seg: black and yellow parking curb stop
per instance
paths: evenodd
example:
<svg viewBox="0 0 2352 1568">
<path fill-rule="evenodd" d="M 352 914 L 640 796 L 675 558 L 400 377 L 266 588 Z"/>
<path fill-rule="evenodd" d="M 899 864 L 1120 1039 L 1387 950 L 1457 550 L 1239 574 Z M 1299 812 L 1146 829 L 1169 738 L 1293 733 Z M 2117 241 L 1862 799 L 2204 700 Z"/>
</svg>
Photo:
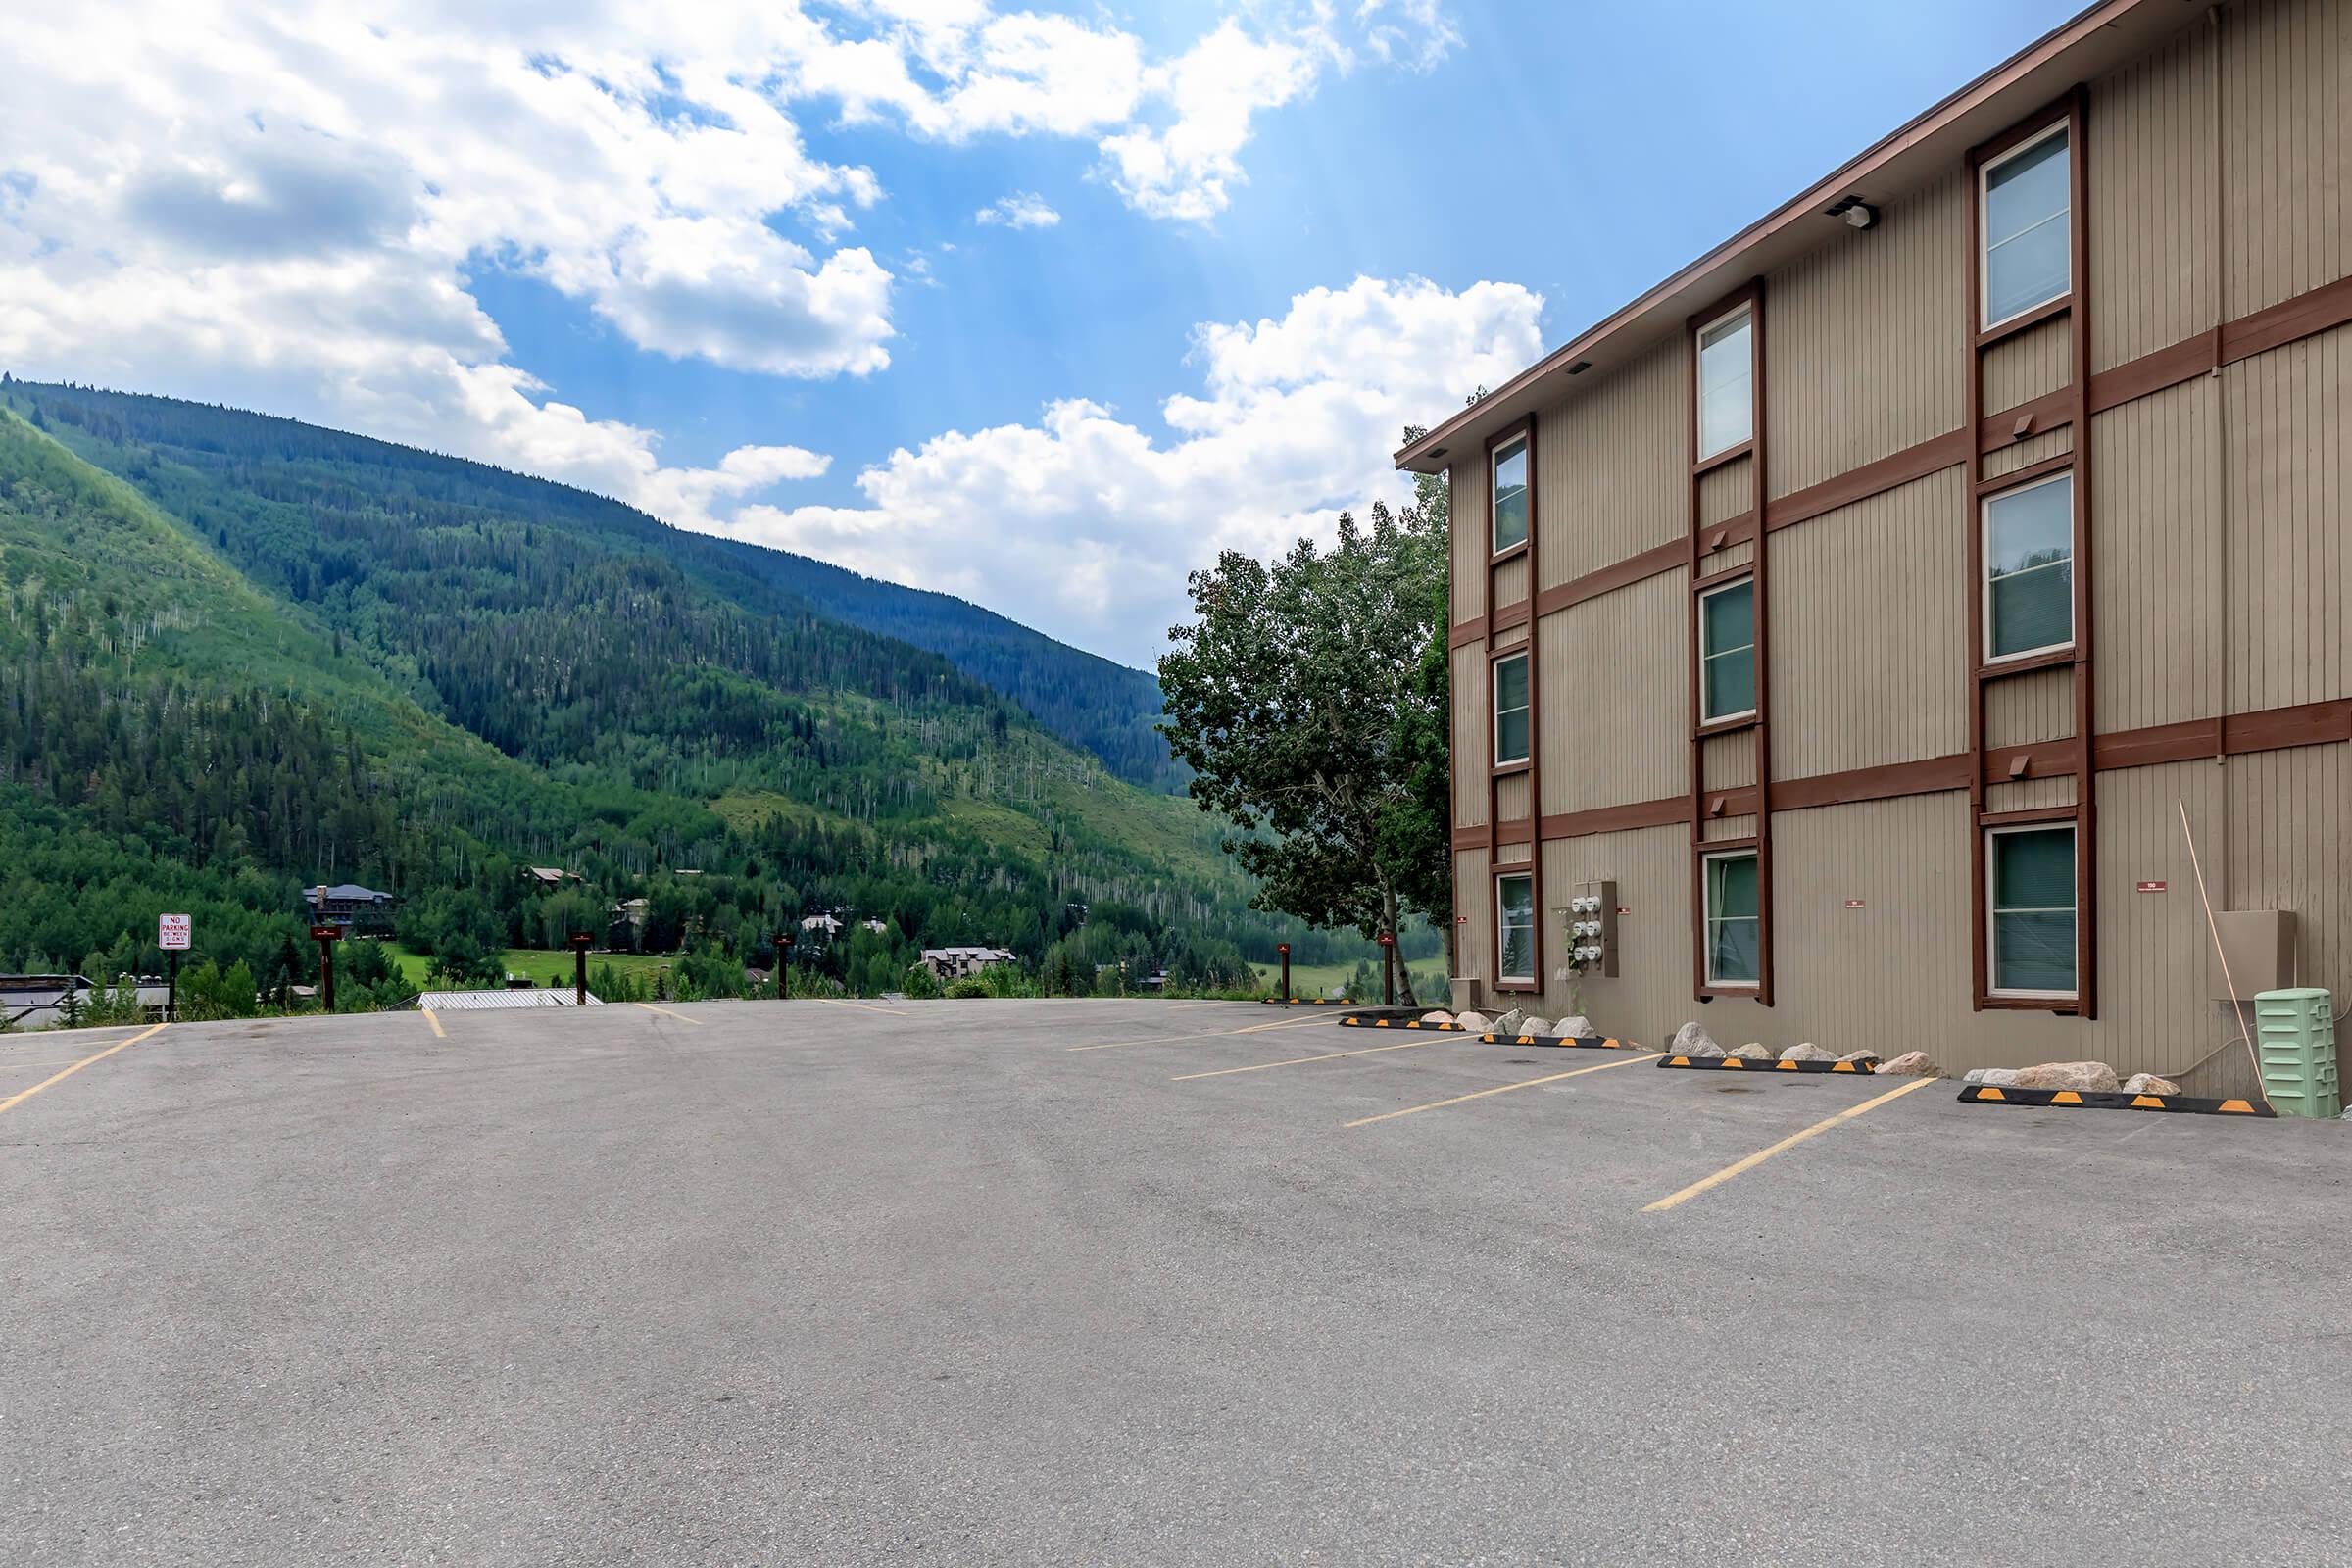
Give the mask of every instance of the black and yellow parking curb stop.
<svg viewBox="0 0 2352 1568">
<path fill-rule="evenodd" d="M 1702 1070 L 1733 1070 L 1752 1072 L 1832 1073 L 1875 1075 L 1876 1057 L 1830 1061 L 1755 1060 L 1730 1056 L 1720 1057 L 1670 1055 L 1659 1058 L 1658 1067 Z"/>
<path fill-rule="evenodd" d="M 1350 999 L 1313 999 L 1299 998 L 1296 999 L 1260 998 L 1260 1004 L 1267 1005 L 1301 1006 L 1348 1006 L 1356 1004 Z"/>
<path fill-rule="evenodd" d="M 2237 1098 L 2220 1099 L 2139 1093 L 2036 1089 L 1982 1084 L 1964 1085 L 1957 1099 L 1964 1103 L 1986 1103 L 2076 1108 L 2103 1108 L 2184 1113 L 2237 1115 L 2276 1119 L 2277 1112 L 2267 1103 Z"/>
<path fill-rule="evenodd" d="M 1482 1043 L 1544 1048 L 1619 1050 L 1626 1048 L 1627 1044 L 1613 1038 L 1597 1037 L 1564 1037 L 1520 1035 L 1516 1036 L 1494 1033 L 1487 1033 L 1481 1036 Z"/>
<path fill-rule="evenodd" d="M 1430 1023 L 1417 1018 L 1397 1018 L 1365 1014 L 1353 1014 L 1337 1019 L 1339 1025 L 1345 1027 L 1396 1029 L 1440 1032 L 1462 1032 L 1465 1027 L 1457 1023 Z"/>
</svg>

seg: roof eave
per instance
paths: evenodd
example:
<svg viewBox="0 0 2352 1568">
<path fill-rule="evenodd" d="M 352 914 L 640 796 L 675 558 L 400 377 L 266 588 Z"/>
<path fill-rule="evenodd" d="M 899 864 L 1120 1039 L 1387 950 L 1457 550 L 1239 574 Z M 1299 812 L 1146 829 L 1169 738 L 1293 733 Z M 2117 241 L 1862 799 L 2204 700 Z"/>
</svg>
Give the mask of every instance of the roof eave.
<svg viewBox="0 0 2352 1568">
<path fill-rule="evenodd" d="M 1964 147 L 2000 128 L 1992 112 L 2006 105 L 2020 119 L 2044 98 L 2055 98 L 2065 83 L 2037 80 L 2045 76 L 2072 81 L 2087 74 L 2077 60 L 2100 34 L 2135 23 L 2103 56 L 2123 57 L 2212 7 L 2216 0 L 2190 0 L 2158 8 L 2153 0 L 2100 0 L 1918 116 L 1794 197 L 1566 343 L 1503 385 L 1393 454 L 1396 468 L 1424 473 L 1440 472 L 1459 449 L 1483 445 L 1486 437 L 1523 419 L 1539 403 L 1558 394 L 1548 383 L 1582 361 L 1593 360 L 1622 335 L 1644 327 L 1641 342 L 1651 341 L 1660 322 L 1674 321 L 1763 270 L 1752 263 L 1769 244 L 1928 143 L 1959 138 Z"/>
</svg>

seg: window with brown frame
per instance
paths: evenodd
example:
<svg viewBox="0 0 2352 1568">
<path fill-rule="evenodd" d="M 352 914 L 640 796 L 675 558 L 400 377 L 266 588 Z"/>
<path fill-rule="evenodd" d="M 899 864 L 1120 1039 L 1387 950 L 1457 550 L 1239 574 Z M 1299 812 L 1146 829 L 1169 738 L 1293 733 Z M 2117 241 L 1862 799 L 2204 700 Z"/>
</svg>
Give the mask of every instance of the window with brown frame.
<svg viewBox="0 0 2352 1568">
<path fill-rule="evenodd" d="M 1530 509 L 1528 443 L 1524 434 L 1501 444 L 1492 454 L 1492 550 L 1495 555 L 1524 544 L 1529 540 Z"/>
<path fill-rule="evenodd" d="M 2069 294 L 2072 288 L 2070 217 L 2072 188 L 2069 127 L 2063 121 L 1983 166 L 1979 177 L 1983 252 L 1981 269 L 1981 325 L 1987 330 Z"/>
</svg>

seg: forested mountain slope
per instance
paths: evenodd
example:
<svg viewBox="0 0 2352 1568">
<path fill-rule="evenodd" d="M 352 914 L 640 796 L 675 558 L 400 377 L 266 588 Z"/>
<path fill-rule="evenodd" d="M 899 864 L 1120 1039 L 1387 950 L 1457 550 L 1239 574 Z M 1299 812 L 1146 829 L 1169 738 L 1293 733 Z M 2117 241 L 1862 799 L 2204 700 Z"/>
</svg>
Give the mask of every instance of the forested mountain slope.
<svg viewBox="0 0 2352 1568">
<path fill-rule="evenodd" d="M 349 879 L 391 890 L 419 909 L 454 902 L 520 944 L 602 922 L 614 901 L 646 896 L 659 933 L 750 962 L 783 920 L 837 905 L 885 919 L 890 931 L 834 959 L 887 980 L 920 944 L 997 942 L 1031 959 L 1264 952 L 1291 928 L 1246 907 L 1250 888 L 1214 847 L 1216 826 L 1184 801 L 1126 785 L 938 656 L 803 611 L 773 583 L 713 584 L 724 561 L 691 568 L 598 534 L 569 534 L 417 466 L 399 482 L 313 464 L 206 473 L 201 444 L 168 454 L 114 428 L 93 433 L 65 415 L 92 410 L 17 384 L 0 390 L 0 966 L 151 968 L 154 913 L 175 906 L 199 915 L 199 946 L 259 964 L 292 949 L 299 887 Z M 577 870 L 588 888 L 542 898 L 518 873 L 530 862 Z M 143 492 L 75 457 L 51 432 L 106 448 Z M 313 433 L 282 427 L 296 451 Z"/>
<path fill-rule="evenodd" d="M 87 461 L 134 483 L 163 508 L 209 535 L 226 558 L 266 586 L 321 610 L 330 621 L 400 654 L 404 640 L 433 647 L 461 621 L 533 608 L 551 585 L 559 602 L 641 616 L 647 578 L 664 599 L 669 579 L 691 580 L 710 592 L 694 625 L 629 622 L 644 637 L 736 635 L 709 612 L 715 604 L 783 625 L 748 657 L 760 673 L 798 679 L 794 661 L 842 672 L 876 696 L 901 690 L 876 667 L 844 668 L 843 658 L 872 659 L 889 645 L 826 634 L 822 622 L 871 631 L 943 657 L 945 665 L 1021 706 L 1049 732 L 1099 757 L 1118 777 L 1163 789 L 1177 777 L 1164 742 L 1152 728 L 1160 707 L 1154 678 L 1061 644 L 959 599 L 875 581 L 789 553 L 680 530 L 606 497 L 498 468 L 276 417 L 150 396 L 41 383 L 16 383 L 9 391 L 24 413 L 39 405 L 51 430 Z M 613 676 L 606 649 L 569 682 L 539 668 L 548 636 L 568 637 L 575 627 L 541 623 L 512 627 L 517 640 L 502 681 L 593 707 Z M 515 537 L 460 540 L 446 529 L 484 517 L 529 525 Z M 464 722 L 502 720 L 481 706 L 457 713 L 475 694 L 424 672 Z M 887 674 L 919 682 L 937 679 L 938 667 L 909 663 Z M 437 554 L 413 558 L 402 552 L 420 524 Z"/>
</svg>

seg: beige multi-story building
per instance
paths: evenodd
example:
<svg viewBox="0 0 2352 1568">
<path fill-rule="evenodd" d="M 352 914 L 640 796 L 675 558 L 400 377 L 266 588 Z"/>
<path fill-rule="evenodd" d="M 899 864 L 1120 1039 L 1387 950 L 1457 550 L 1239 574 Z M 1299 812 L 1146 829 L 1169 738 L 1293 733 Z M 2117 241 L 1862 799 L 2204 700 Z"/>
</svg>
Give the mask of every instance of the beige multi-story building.
<svg viewBox="0 0 2352 1568">
<path fill-rule="evenodd" d="M 1577 968 L 1587 1010 L 1609 1032 L 1653 1042 L 1693 1017 L 1723 1040 L 1929 1050 L 1952 1067 L 2097 1056 L 2128 1070 L 2187 1070 L 2237 1031 L 2212 956 L 2220 930 L 2239 996 L 2286 982 L 2345 988 L 2352 751 L 2352 4 L 2341 0 L 2110 0 L 2078 17 L 1403 450 L 1398 466 L 1452 479 L 1453 848 L 1462 972 L 1481 1001 L 1558 1011 Z"/>
</svg>

